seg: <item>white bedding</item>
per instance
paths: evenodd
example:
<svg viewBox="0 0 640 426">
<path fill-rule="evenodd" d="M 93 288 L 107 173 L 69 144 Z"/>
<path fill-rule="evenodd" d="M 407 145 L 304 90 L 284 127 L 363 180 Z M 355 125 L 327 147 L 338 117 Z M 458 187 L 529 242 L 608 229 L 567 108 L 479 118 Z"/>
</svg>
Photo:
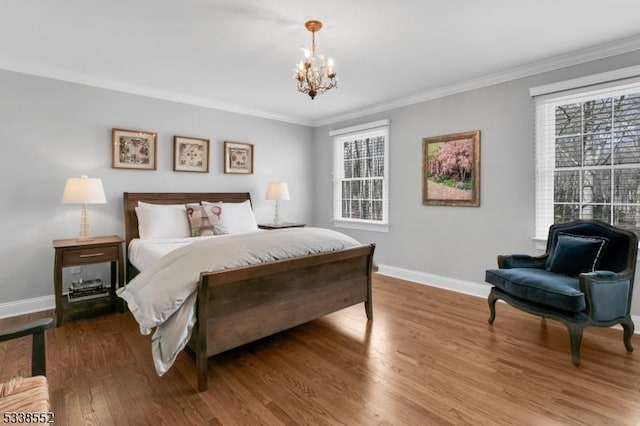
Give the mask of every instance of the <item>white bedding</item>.
<svg viewBox="0 0 640 426">
<path fill-rule="evenodd" d="M 187 245 L 207 239 L 219 237 L 223 235 L 218 235 L 214 236 L 186 237 L 177 238 L 132 239 L 128 248 L 128 257 L 131 263 L 138 271 L 142 271 L 155 264 L 164 256 L 172 251 Z M 263 230 L 253 231 L 256 232 L 266 232 Z"/>
<path fill-rule="evenodd" d="M 215 238 L 215 236 L 206 236 L 202 237 L 171 238 L 149 239 L 132 239 L 128 248 L 128 256 L 131 263 L 138 271 L 142 271 L 156 263 L 165 255 L 172 251 L 189 244 L 210 238 Z"/>
<path fill-rule="evenodd" d="M 125 300 L 138 323 L 142 334 L 150 334 L 153 328 L 157 329 L 152 338 L 152 351 L 155 367 L 159 375 L 164 374 L 173 363 L 178 353 L 188 343 L 195 320 L 195 304 L 200 273 L 312 254 L 339 250 L 360 245 L 356 240 L 339 232 L 318 228 L 291 228 L 274 231 L 260 231 L 203 238 L 198 242 L 187 243 L 165 255 L 153 265 L 145 269 L 128 284 L 116 292 Z M 181 244 L 177 242 L 168 244 Z"/>
</svg>

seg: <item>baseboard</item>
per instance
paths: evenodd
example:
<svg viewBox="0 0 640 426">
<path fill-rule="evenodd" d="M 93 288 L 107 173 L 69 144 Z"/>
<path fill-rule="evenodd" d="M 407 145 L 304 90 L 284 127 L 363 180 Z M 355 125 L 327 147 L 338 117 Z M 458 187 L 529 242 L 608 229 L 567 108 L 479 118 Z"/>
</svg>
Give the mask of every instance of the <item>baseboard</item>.
<svg viewBox="0 0 640 426">
<path fill-rule="evenodd" d="M 430 286 L 444 289 L 477 297 L 486 298 L 489 294 L 491 286 L 484 284 L 480 284 L 436 275 L 387 265 L 379 265 L 378 273 L 389 276 Z"/>
<path fill-rule="evenodd" d="M 384 275 L 421 284 L 482 298 L 486 298 L 490 291 L 491 286 L 486 284 L 482 284 L 440 276 L 423 272 L 417 271 L 385 265 L 379 265 L 378 273 Z M 636 315 L 632 315 L 633 324 L 640 324 L 640 316 Z M 635 334 L 640 334 L 640 330 L 636 325 Z"/>
<path fill-rule="evenodd" d="M 55 309 L 55 298 L 52 294 L 48 296 L 45 296 L 0 304 L 0 318 L 4 318 L 22 315 L 42 311 Z"/>
</svg>

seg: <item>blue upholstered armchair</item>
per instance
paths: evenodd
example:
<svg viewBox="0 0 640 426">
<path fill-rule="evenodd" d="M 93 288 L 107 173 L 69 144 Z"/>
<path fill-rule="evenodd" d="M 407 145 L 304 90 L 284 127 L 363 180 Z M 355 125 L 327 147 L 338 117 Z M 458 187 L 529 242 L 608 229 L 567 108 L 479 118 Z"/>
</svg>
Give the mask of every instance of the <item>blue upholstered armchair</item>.
<svg viewBox="0 0 640 426">
<path fill-rule="evenodd" d="M 498 256 L 499 269 L 487 270 L 485 280 L 493 285 L 488 300 L 490 312 L 489 324 L 493 324 L 496 314 L 495 303 L 500 299 L 519 309 L 542 317 L 555 319 L 564 323 L 569 331 L 573 364 L 580 365 L 580 347 L 584 328 L 590 326 L 609 327 L 620 323 L 623 328 L 623 339 L 627 352 L 633 351 L 631 340 L 634 328 L 630 313 L 638 245 L 637 236 L 633 233 L 595 220 L 579 220 L 573 222 L 554 225 L 550 227 L 545 255 L 537 257 L 522 255 Z"/>
</svg>

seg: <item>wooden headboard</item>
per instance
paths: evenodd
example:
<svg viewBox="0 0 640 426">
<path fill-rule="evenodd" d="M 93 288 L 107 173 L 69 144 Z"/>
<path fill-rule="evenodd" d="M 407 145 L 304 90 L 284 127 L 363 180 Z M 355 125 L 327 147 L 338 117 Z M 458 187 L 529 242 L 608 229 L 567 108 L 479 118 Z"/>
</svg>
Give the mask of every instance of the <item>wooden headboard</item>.
<svg viewBox="0 0 640 426">
<path fill-rule="evenodd" d="M 138 222 L 135 210 L 139 201 L 155 204 L 175 204 L 198 203 L 202 201 L 217 202 L 243 202 L 247 200 L 251 200 L 249 192 L 233 193 L 135 193 L 123 192 L 124 210 L 125 234 L 126 243 L 125 248 L 127 255 L 126 263 L 129 267 L 128 252 L 128 247 L 131 240 L 135 238 L 139 238 Z"/>
</svg>

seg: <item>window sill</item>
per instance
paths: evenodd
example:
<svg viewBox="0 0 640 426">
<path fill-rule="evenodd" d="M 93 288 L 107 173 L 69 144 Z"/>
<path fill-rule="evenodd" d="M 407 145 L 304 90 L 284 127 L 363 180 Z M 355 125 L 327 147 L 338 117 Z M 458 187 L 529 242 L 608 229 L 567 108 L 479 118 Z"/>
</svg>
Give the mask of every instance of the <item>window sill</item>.
<svg viewBox="0 0 640 426">
<path fill-rule="evenodd" d="M 333 219 L 333 223 L 335 227 L 342 228 L 347 228 L 351 229 L 368 231 L 381 232 L 389 232 L 389 224 L 374 223 L 366 222 L 359 222 Z"/>
<path fill-rule="evenodd" d="M 534 238 L 533 241 L 534 239 L 535 248 L 544 252 L 546 251 L 547 239 L 548 238 Z"/>
</svg>

